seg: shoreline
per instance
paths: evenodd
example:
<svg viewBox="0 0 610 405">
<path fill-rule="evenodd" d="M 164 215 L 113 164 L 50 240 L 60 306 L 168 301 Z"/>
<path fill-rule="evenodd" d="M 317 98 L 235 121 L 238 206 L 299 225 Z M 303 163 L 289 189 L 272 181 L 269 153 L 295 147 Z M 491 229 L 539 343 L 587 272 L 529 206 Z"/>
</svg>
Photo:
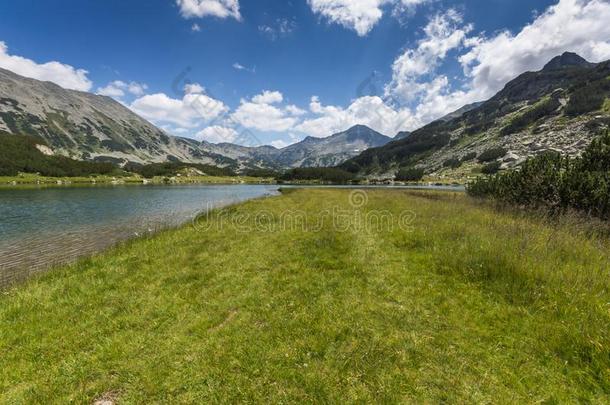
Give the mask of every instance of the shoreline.
<svg viewBox="0 0 610 405">
<path fill-rule="evenodd" d="M 22 176 L 0 177 L 0 189 L 51 187 L 107 186 L 140 185 L 184 185 L 193 184 L 228 185 L 251 184 L 270 185 L 277 184 L 275 180 L 270 178 L 257 178 L 244 176 L 230 177 L 203 176 L 189 177 L 174 177 L 170 178 L 160 177 L 149 179 L 137 176 L 125 177 L 112 177 L 108 176 L 88 177 L 48 177 L 33 175 L 24 175 Z"/>
<path fill-rule="evenodd" d="M 331 183 L 314 180 L 310 181 L 297 181 L 291 182 L 279 181 L 273 178 L 263 178 L 244 176 L 229 177 L 205 176 L 195 176 L 156 177 L 149 179 L 138 176 L 118 177 L 107 176 L 85 177 L 49 177 L 27 174 L 17 176 L 0 176 L 0 190 L 7 189 L 38 188 L 102 186 L 125 186 L 132 185 L 136 186 L 149 185 L 246 185 L 274 185 L 292 187 L 338 187 L 355 188 L 359 187 L 366 188 L 400 188 L 452 190 L 458 189 L 464 190 L 467 183 L 434 181 L 410 182 L 385 182 L 367 181 L 348 183 Z"/>
<path fill-rule="evenodd" d="M 0 293 L 0 322 L 6 326 L 0 348 L 5 364 L 0 373 L 0 390 L 10 402 L 34 402 L 41 398 L 91 403 L 107 392 L 116 392 L 118 402 L 179 402 L 187 397 L 220 402 L 255 402 L 263 396 L 273 402 L 298 402 L 325 387 L 319 398 L 325 403 L 337 398 L 371 399 L 383 395 L 398 402 L 458 402 L 475 398 L 486 403 L 509 393 L 517 403 L 533 398 L 605 402 L 610 394 L 606 381 L 608 366 L 608 278 L 601 270 L 608 262 L 608 239 L 577 232 L 571 224 L 495 210 L 456 193 L 424 193 L 385 189 L 370 190 L 362 206 L 350 200 L 350 190 L 308 189 L 237 204 L 229 210 L 238 223 L 225 215 L 210 215 L 197 227 L 184 226 L 125 242 L 67 266 L 60 266 Z M 324 220 L 334 207 L 350 225 Z M 362 222 L 364 213 L 382 213 L 386 221 Z M 360 376 L 347 387 L 341 373 L 347 372 Z M 417 213 L 412 222 L 401 222 L 403 212 Z M 436 384 L 458 378 L 473 384 Z M 405 393 L 404 386 L 422 387 L 420 391 Z M 311 384 L 292 377 L 305 374 Z M 288 213 L 296 213 L 285 222 L 277 222 Z M 269 219 L 260 226 L 261 212 Z M 204 379 L 206 383 L 183 385 Z M 33 367 L 42 360 L 46 367 Z"/>
<path fill-rule="evenodd" d="M 167 223 L 161 224 L 154 228 L 139 231 L 129 234 L 117 233 L 117 239 L 107 243 L 100 248 L 85 249 L 82 253 L 69 257 L 57 257 L 44 264 L 28 268 L 25 264 L 21 266 L 11 267 L 0 266 L 0 292 L 12 289 L 28 283 L 29 281 L 53 272 L 60 269 L 77 265 L 80 261 L 92 259 L 98 256 L 106 254 L 125 245 L 142 240 L 158 237 L 166 232 L 175 231 L 192 226 L 193 222 L 202 215 L 209 215 L 212 211 L 225 209 L 252 201 L 271 198 L 281 196 L 282 192 L 279 187 L 274 192 L 238 201 L 224 203 L 220 202 L 216 203 L 211 207 L 205 207 L 182 220 L 178 223 L 171 224 Z M 117 185 L 99 184 L 97 186 L 122 186 L 121 184 Z M 217 184 L 230 186 L 234 185 L 239 186 L 240 184 Z M 242 185 L 259 185 L 263 186 L 266 184 L 241 184 Z M 175 184 L 176 186 L 185 185 L 196 185 L 194 184 Z M 162 184 L 148 184 L 152 186 L 164 185 Z M 49 186 L 53 188 L 62 186 Z M 89 185 L 81 185 L 86 187 Z"/>
</svg>

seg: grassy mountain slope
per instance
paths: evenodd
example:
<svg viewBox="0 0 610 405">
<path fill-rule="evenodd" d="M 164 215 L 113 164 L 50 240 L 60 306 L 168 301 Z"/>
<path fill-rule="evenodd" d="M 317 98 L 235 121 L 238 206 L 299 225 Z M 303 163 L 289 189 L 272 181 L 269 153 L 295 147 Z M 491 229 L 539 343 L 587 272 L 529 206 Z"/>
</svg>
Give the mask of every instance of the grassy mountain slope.
<svg viewBox="0 0 610 405">
<path fill-rule="evenodd" d="M 415 167 L 424 169 L 427 174 L 439 177 L 464 178 L 478 174 L 484 165 L 494 165 L 499 169 L 518 167 L 528 158 L 550 150 L 571 155 L 578 155 L 589 145 L 594 137 L 607 128 L 610 123 L 610 61 L 597 64 L 591 64 L 574 54 L 565 54 L 552 60 L 542 71 L 525 73 L 507 84 L 504 89 L 488 101 L 458 117 L 447 121 L 439 120 L 415 131 L 406 138 L 392 142 L 382 147 L 368 150 L 359 156 L 344 163 L 341 167 L 349 171 L 372 177 L 393 177 L 401 167 Z M 495 151 L 501 151 L 498 156 L 487 159 Z"/>
</svg>

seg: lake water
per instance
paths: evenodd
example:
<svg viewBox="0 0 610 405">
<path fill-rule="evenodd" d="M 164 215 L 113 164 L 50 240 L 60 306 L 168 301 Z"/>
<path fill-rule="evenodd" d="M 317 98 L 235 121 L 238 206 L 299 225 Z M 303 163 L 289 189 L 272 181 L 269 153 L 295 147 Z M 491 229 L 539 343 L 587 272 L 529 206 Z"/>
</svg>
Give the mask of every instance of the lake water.
<svg viewBox="0 0 610 405">
<path fill-rule="evenodd" d="M 0 287 L 24 279 L 53 265 L 70 262 L 82 256 L 90 255 L 124 240 L 188 222 L 204 210 L 277 193 L 278 186 L 268 185 L 181 185 L 177 186 L 147 186 L 79 187 L 24 189 L 0 189 Z"/>
<path fill-rule="evenodd" d="M 195 185 L 141 186 L 125 186 L 56 187 L 19 189 L 0 187 L 0 288 L 56 265 L 67 263 L 81 257 L 93 254 L 124 240 L 152 233 L 158 230 L 183 224 L 191 220 L 202 211 L 260 197 L 277 194 L 279 185 Z M 393 186 L 344 186 L 348 188 L 403 188 L 463 191 L 461 187 L 425 186 L 409 187 Z M 280 187 L 307 187 L 307 186 L 284 186 Z M 337 188 L 344 188 L 340 186 L 327 186 Z"/>
</svg>

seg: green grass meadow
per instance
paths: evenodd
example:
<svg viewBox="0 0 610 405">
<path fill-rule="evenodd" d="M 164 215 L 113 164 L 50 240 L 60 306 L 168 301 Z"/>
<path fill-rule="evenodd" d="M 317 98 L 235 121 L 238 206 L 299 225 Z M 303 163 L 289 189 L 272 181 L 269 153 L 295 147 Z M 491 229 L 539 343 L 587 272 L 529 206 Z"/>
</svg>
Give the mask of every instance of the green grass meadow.
<svg viewBox="0 0 610 405">
<path fill-rule="evenodd" d="M 122 245 L 105 253 L 50 272 L 0 293 L 0 404 L 91 402 L 104 398 L 117 403 L 225 403 L 230 402 L 315 403 L 608 403 L 610 399 L 610 242 L 602 225 L 582 223 L 570 218 L 548 219 L 494 208 L 457 193 L 374 190 L 355 196 L 350 190 L 310 189 L 285 191 L 281 196 L 251 201 L 213 213 L 188 226 Z"/>
</svg>

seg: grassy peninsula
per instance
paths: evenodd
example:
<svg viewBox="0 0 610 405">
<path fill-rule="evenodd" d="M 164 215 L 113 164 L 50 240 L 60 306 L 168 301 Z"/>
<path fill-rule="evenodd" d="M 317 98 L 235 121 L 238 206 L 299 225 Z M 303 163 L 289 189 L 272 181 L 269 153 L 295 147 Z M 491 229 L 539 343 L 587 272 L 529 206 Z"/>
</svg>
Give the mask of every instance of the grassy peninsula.
<svg viewBox="0 0 610 405">
<path fill-rule="evenodd" d="M 132 242 L 76 264 L 56 270 L 0 294 L 0 403 L 92 402 L 105 398 L 119 403 L 260 402 L 348 402 L 608 403 L 610 396 L 610 243 L 600 228 L 565 218 L 552 222 L 528 214 L 500 211 L 456 193 L 375 190 L 353 195 L 350 190 L 293 190 L 269 199 L 251 201 L 199 219 L 196 224 Z M 387 218 L 366 225 L 366 218 Z"/>
</svg>

